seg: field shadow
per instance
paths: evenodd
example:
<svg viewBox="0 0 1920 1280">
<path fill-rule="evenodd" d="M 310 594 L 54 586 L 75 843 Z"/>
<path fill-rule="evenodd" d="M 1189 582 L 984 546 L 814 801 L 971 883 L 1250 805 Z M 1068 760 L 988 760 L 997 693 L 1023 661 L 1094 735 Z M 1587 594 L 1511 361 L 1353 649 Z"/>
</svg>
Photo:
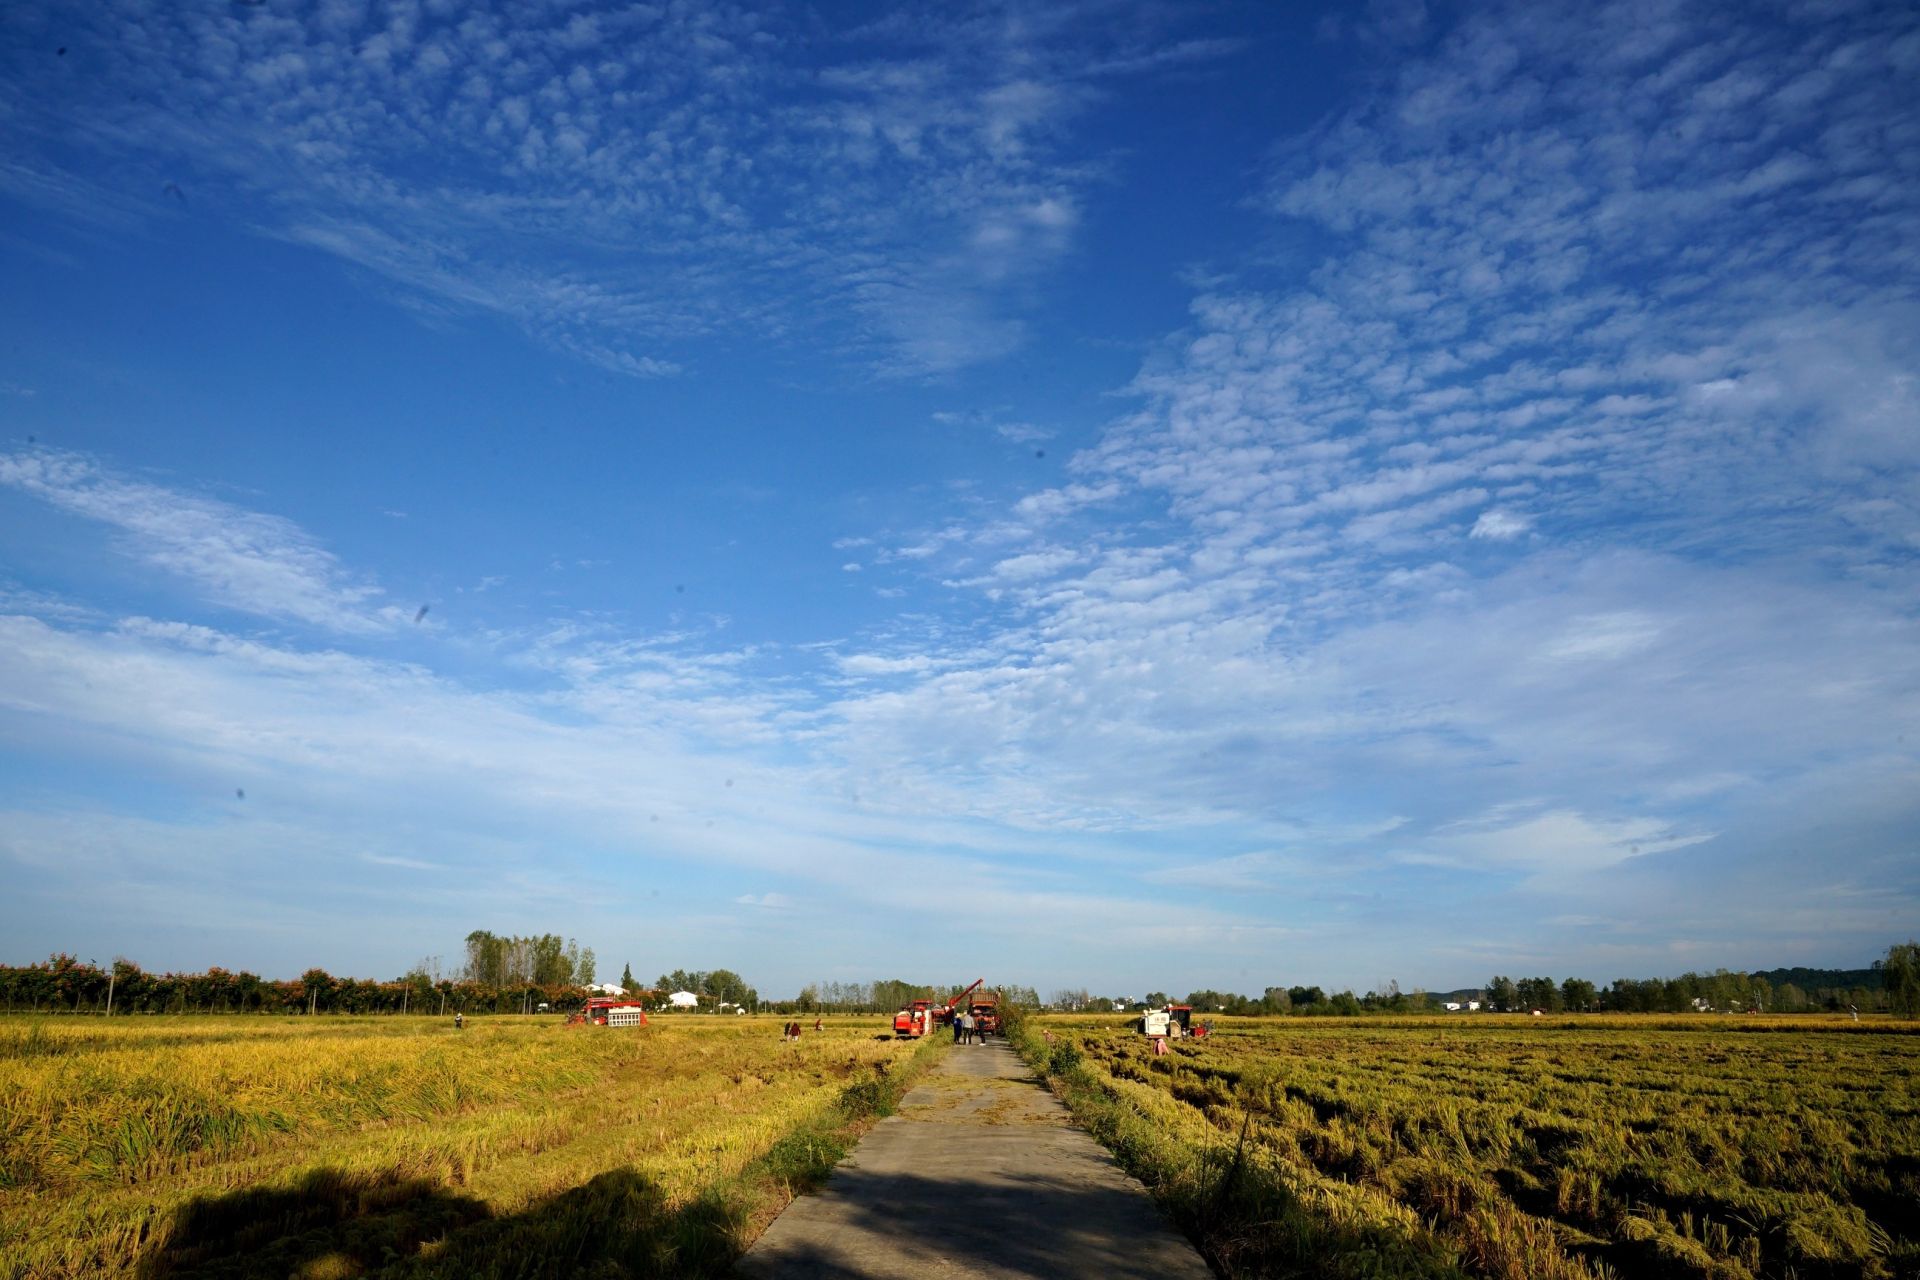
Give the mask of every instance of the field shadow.
<svg viewBox="0 0 1920 1280">
<path fill-rule="evenodd" d="M 737 1202 L 715 1193 L 673 1210 L 657 1187 L 633 1170 L 610 1171 L 512 1215 L 494 1215 L 483 1202 L 427 1180 L 318 1169 L 292 1188 L 245 1190 L 194 1201 L 176 1212 L 170 1230 L 139 1260 L 139 1280 L 245 1280 L 299 1276 L 317 1280 L 361 1276 L 454 1280 L 555 1280 L 565 1277 L 707 1276 L 721 1274 L 736 1256 L 744 1212 Z"/>
<path fill-rule="evenodd" d="M 983 1273 L 1048 1280 L 1060 1276 L 1100 1276 L 1107 1280 L 1163 1280 L 1206 1275 L 1206 1265 L 1149 1199 L 1136 1188 L 1078 1178 L 1065 1171 L 884 1172 L 843 1165 L 823 1195 L 810 1202 L 807 1220 L 786 1236 L 767 1236 L 735 1265 L 734 1280 L 867 1280 L 904 1274 Z M 949 1224 L 938 1228 L 903 1229 L 903 1224 Z"/>
<path fill-rule="evenodd" d="M 196 1199 L 176 1211 L 169 1229 L 141 1259 L 136 1272 L 141 1280 L 162 1280 L 169 1277 L 234 1277 L 363 1274 L 416 1254 L 424 1243 L 448 1237 L 489 1217 L 486 1205 L 426 1180 L 319 1169 L 308 1174 L 292 1187 L 250 1189 Z"/>
</svg>

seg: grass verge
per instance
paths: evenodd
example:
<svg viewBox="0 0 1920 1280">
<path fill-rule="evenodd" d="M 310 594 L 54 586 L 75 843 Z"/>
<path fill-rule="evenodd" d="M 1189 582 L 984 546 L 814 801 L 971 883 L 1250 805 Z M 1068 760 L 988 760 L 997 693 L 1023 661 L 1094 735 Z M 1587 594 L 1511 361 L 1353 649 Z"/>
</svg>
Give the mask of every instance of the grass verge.
<svg viewBox="0 0 1920 1280">
<path fill-rule="evenodd" d="M 1434 1235 L 1414 1212 L 1350 1184 L 1310 1177 L 1248 1141 L 1244 1126 L 1235 1137 L 1206 1124 L 1192 1125 L 1179 1103 L 1152 1111 L 1122 1096 L 1102 1081 L 1069 1037 L 1049 1041 L 1028 1019 L 1009 1019 L 1007 1038 L 1024 1060 L 1046 1079 L 1083 1128 L 1110 1150 L 1129 1173 L 1139 1179 L 1217 1271 L 1227 1277 L 1323 1277 L 1327 1280 L 1379 1280 L 1407 1278 L 1466 1280 L 1456 1249 Z"/>
</svg>

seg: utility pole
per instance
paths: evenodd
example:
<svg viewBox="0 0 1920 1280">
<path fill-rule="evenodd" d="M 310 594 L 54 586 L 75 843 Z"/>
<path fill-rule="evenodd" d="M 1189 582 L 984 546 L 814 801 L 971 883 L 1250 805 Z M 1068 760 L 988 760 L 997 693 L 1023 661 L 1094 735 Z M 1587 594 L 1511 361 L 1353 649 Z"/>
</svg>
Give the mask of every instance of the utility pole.
<svg viewBox="0 0 1920 1280">
<path fill-rule="evenodd" d="M 117 978 L 117 959 L 110 965 L 110 976 L 106 1010 L 106 1015 L 110 1017 L 112 1012 L 115 979 Z"/>
</svg>

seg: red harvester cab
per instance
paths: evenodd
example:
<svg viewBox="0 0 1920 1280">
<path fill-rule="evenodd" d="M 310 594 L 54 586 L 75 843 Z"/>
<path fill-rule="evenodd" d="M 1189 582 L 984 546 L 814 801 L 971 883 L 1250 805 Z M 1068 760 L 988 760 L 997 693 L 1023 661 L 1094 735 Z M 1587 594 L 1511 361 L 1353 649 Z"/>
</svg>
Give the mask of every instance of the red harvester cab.
<svg viewBox="0 0 1920 1280">
<path fill-rule="evenodd" d="M 613 1027 L 648 1025 L 643 1002 L 629 998 L 604 997 L 588 999 L 581 1010 L 568 1018 L 569 1025 L 589 1025 Z"/>
<path fill-rule="evenodd" d="M 930 1001 L 926 999 L 915 999 L 908 1006 L 898 1010 L 893 1020 L 893 1033 L 898 1038 L 918 1038 L 926 1035 L 930 1021 Z"/>
</svg>

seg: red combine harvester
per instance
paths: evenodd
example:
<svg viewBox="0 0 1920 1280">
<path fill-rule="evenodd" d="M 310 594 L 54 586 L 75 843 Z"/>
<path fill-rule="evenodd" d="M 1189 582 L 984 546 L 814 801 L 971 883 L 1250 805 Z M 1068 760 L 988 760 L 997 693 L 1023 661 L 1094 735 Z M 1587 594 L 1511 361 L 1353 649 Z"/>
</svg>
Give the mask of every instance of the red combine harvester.
<svg viewBox="0 0 1920 1280">
<path fill-rule="evenodd" d="M 898 1038 L 920 1038 L 936 1025 L 949 1025 L 962 1008 L 974 1015 L 977 1026 L 987 1034 L 999 1034 L 1001 1027 L 998 993 L 988 992 L 972 995 L 984 983 L 982 977 L 940 1004 L 924 999 L 916 999 L 893 1015 L 893 1033 Z"/>
<path fill-rule="evenodd" d="M 634 999 L 615 997 L 602 997 L 588 999 L 581 1009 L 569 1017 L 567 1025 L 588 1025 L 614 1027 L 648 1025 L 643 1002 Z"/>
<path fill-rule="evenodd" d="M 932 1017 L 930 999 L 915 999 L 896 1013 L 893 1020 L 893 1032 L 896 1038 L 919 1038 L 927 1033 Z"/>
</svg>

